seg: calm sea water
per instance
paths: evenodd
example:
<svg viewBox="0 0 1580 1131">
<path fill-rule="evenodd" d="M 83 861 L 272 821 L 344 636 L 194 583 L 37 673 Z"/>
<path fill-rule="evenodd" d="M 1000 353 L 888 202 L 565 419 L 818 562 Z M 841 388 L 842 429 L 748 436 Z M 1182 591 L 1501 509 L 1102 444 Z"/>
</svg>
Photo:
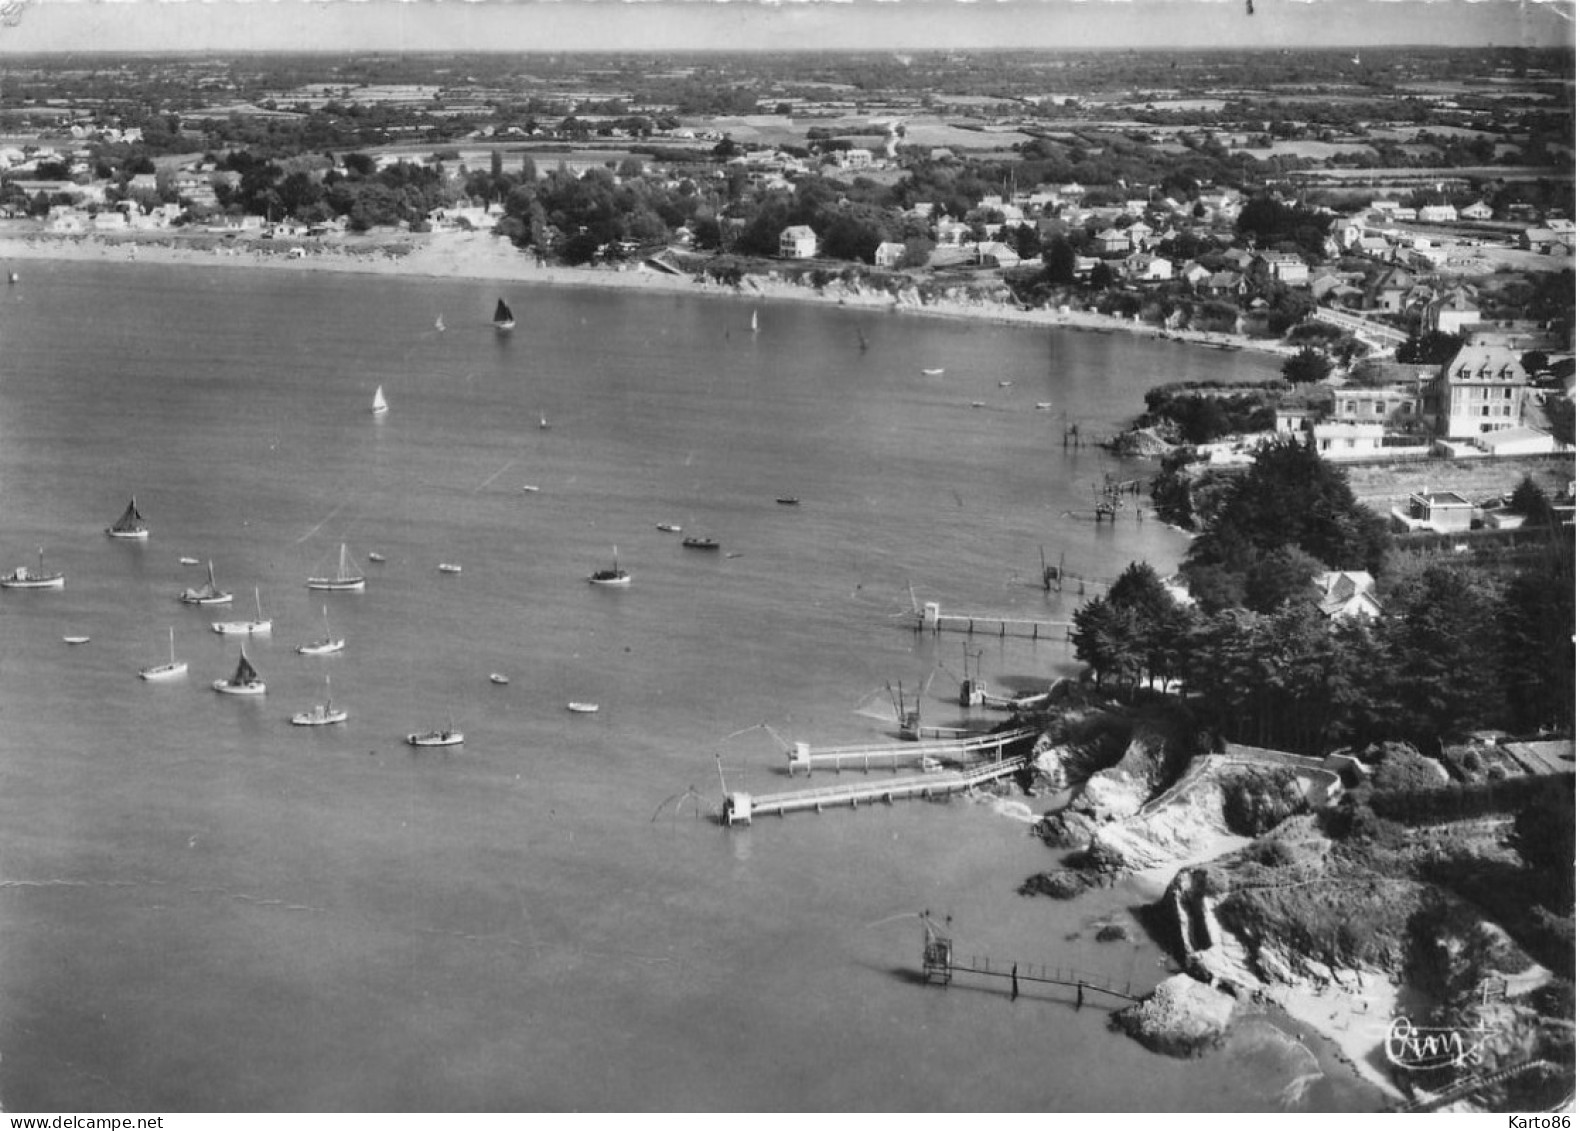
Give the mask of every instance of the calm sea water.
<svg viewBox="0 0 1580 1131">
<path fill-rule="evenodd" d="M 1131 337 L 988 327 L 810 306 L 763 306 L 756 335 L 744 302 L 470 283 L 28 261 L 0 299 L 0 566 L 46 560 L 69 574 L 63 593 L 0 593 L 0 1089 L 8 1110 L 1008 1109 L 1012 1110 L 1366 1108 L 1375 1097 L 1271 1025 L 1249 1027 L 1228 1050 L 1188 1064 L 1151 1056 L 1069 1000 L 918 987 L 921 909 L 951 915 L 959 951 L 1106 973 L 1144 988 L 1168 973 L 1150 943 L 1096 944 L 1093 929 L 1139 902 L 1126 886 L 1068 905 L 1016 896 L 1022 878 L 1052 863 L 1013 804 L 960 801 L 792 817 L 728 831 L 695 814 L 730 787 L 764 792 L 787 786 L 775 738 L 854 742 L 883 734 L 881 712 L 856 708 L 890 682 L 916 688 L 936 669 L 925 713 L 942 722 L 964 661 L 960 636 L 918 638 L 898 625 L 910 593 L 953 609 L 1061 618 L 1080 602 L 1038 588 L 1039 550 L 1096 579 L 1143 558 L 1169 570 L 1184 544 L 1156 522 L 1096 527 L 1084 514 L 1104 473 L 1143 474 L 1092 448 L 1064 449 L 1060 431 L 1113 432 L 1159 380 L 1267 375 L 1271 361 Z M 1075 667 L 1064 643 L 988 641 L 980 670 L 999 687 L 1037 686 Z M 212 693 L 239 654 L 208 622 L 249 615 L 255 587 L 275 631 L 246 647 L 269 692 L 252 701 Z M 237 605 L 219 613 L 180 606 L 175 594 L 202 578 L 178 557 L 209 558 Z M 342 541 L 369 571 L 365 594 L 312 594 L 305 577 L 331 570 Z M 327 675 L 348 725 L 304 731 L 287 718 L 323 699 Z M 144 546 L 103 536 L 133 492 L 154 533 Z M 401 737 L 451 720 L 467 734 L 461 750 L 413 752 Z M 164 657 L 172 625 L 188 678 L 150 686 L 134 673 Z M 635 583 L 623 592 L 585 584 L 617 550 Z M 320 634 L 325 611 L 346 652 L 308 659 L 293 647 Z M 658 521 L 719 538 L 724 554 L 690 553 Z M 500 338 L 486 321 L 500 292 L 516 306 L 518 329 Z M 384 419 L 368 411 L 380 383 L 393 407 Z M 598 701 L 598 715 L 569 714 L 567 700 Z"/>
</svg>

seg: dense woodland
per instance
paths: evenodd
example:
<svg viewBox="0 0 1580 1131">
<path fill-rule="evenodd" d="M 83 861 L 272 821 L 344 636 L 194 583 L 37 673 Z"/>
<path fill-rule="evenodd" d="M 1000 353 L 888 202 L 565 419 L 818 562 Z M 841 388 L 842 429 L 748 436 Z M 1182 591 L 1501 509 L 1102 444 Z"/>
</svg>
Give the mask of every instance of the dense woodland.
<svg viewBox="0 0 1580 1131">
<path fill-rule="evenodd" d="M 1382 520 L 1355 501 L 1343 472 L 1299 442 L 1265 446 L 1248 472 L 1222 481 L 1181 570 L 1197 604 L 1179 604 L 1149 565 L 1132 564 L 1105 595 L 1076 612 L 1075 648 L 1098 684 L 1131 695 L 1146 686 L 1178 680 L 1203 728 L 1222 738 L 1313 753 L 1399 739 L 1431 752 L 1471 731 L 1497 727 L 1524 734 L 1548 729 L 1571 734 L 1575 715 L 1572 635 L 1575 588 L 1573 539 L 1558 531 L 1530 565 L 1498 574 L 1441 561 L 1411 569 L 1393 562 Z M 1312 576 L 1324 570 L 1364 570 L 1378 577 L 1388 613 L 1377 621 L 1325 618 L 1312 602 Z M 1550 523 L 1545 495 L 1527 482 L 1519 502 Z"/>
</svg>

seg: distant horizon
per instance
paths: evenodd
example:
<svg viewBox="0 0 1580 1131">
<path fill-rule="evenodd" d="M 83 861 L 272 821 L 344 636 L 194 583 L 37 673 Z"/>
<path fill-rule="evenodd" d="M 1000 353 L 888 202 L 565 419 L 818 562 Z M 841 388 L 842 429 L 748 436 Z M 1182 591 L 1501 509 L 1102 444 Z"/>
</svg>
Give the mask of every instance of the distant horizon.
<svg viewBox="0 0 1580 1131">
<path fill-rule="evenodd" d="M 820 0 L 316 0 L 120 0 L 0 0 L 0 56 L 41 55 L 341 54 L 351 52 L 408 54 L 570 54 L 884 52 L 1377 49 L 1448 47 L 1574 49 L 1574 0 Z"/>
</svg>

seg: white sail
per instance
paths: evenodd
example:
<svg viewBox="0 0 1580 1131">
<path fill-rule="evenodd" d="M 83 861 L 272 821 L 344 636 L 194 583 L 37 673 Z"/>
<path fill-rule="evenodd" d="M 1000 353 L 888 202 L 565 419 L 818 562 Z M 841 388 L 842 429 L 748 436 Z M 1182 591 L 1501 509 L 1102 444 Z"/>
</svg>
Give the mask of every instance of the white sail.
<svg viewBox="0 0 1580 1131">
<path fill-rule="evenodd" d="M 376 388 L 372 403 L 371 410 L 374 414 L 381 414 L 387 412 L 389 407 L 384 394 L 382 386 L 381 385 Z"/>
</svg>

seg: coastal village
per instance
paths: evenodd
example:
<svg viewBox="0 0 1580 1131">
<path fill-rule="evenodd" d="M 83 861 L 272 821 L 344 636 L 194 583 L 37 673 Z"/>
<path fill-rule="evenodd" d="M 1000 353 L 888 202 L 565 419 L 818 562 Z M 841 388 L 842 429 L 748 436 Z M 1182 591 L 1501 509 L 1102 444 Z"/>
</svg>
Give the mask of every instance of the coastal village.
<svg viewBox="0 0 1580 1131">
<path fill-rule="evenodd" d="M 1041 979 L 1075 997 L 1110 995 L 1116 1024 L 1162 1054 L 1192 1055 L 1255 1010 L 1279 1009 L 1334 1040 L 1355 1068 L 1406 1110 L 1567 1111 L 1574 1099 L 1574 344 L 1573 53 L 1528 53 L 1454 80 L 1455 56 L 1405 55 L 1395 64 L 1310 52 L 1264 115 L 1219 58 L 1193 59 L 1194 82 L 1145 60 L 1122 92 L 1087 70 L 1068 88 L 1016 67 L 983 92 L 834 82 L 779 60 L 757 87 L 733 74 L 730 105 L 694 106 L 708 64 L 675 62 L 672 101 L 591 66 L 513 86 L 501 78 L 419 83 L 367 72 L 289 84 L 202 64 L 182 106 L 132 113 L 121 98 L 41 96 L 25 67 L 0 82 L 0 261 L 68 257 L 316 265 L 441 261 L 446 248 L 487 246 L 499 277 L 652 280 L 654 286 L 873 306 L 1267 351 L 1282 377 L 1262 383 L 1159 381 L 1127 431 L 1101 439 L 1122 461 L 1093 518 L 1163 520 L 1193 535 L 1177 573 L 1135 563 L 1061 623 L 916 603 L 908 625 L 918 634 L 1022 635 L 1070 642 L 1084 671 L 1033 694 L 1001 694 L 967 674 L 959 705 L 1002 711 L 989 725 L 928 730 L 899 704 L 900 741 L 832 748 L 786 742 L 789 775 L 856 768 L 853 779 L 756 796 L 721 784 L 720 823 L 735 830 L 767 816 L 998 790 L 1047 805 L 1033 829 L 1058 859 L 1020 887 L 1025 898 L 1072 899 L 1128 876 L 1153 882 L 1157 900 L 1111 936 L 1145 929 L 1174 955 L 1178 972 L 1145 995 L 1070 971 Z M 924 982 L 1038 976 L 957 961 L 949 929 L 925 917 Z M 1475 1057 L 1437 1047 L 1428 1035 L 1476 1033 Z M 1069 578 L 1044 561 L 1042 588 L 1060 592 Z"/>
</svg>

